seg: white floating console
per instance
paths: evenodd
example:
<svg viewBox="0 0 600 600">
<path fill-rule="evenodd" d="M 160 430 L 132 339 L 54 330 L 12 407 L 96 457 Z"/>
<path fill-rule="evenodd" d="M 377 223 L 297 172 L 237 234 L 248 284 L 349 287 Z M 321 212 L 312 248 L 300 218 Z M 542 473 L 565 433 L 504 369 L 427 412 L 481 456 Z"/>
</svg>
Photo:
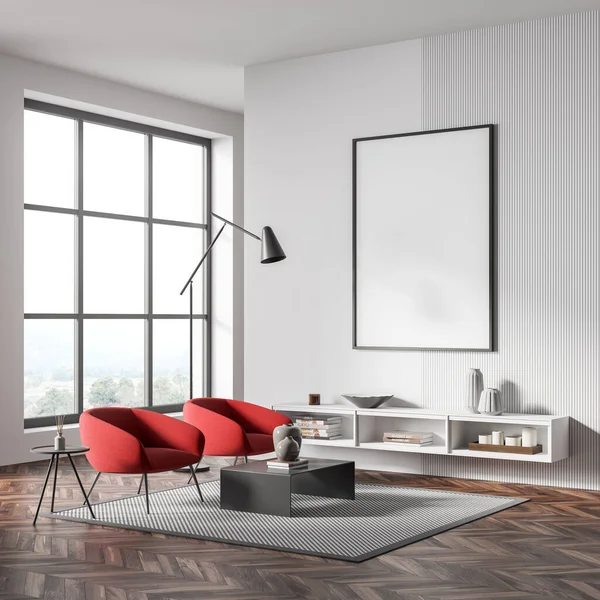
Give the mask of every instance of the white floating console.
<svg viewBox="0 0 600 600">
<path fill-rule="evenodd" d="M 326 405 L 274 405 L 272 409 L 290 416 L 327 414 L 342 417 L 342 439 L 332 440 L 303 440 L 304 445 L 313 445 L 430 454 L 477 457 L 482 458 L 551 463 L 567 458 L 569 454 L 569 417 L 540 415 L 506 414 L 499 416 L 489 416 L 467 413 L 445 413 L 420 409 L 400 408 L 357 409 L 345 405 L 330 404 Z M 489 452 L 468 450 L 468 443 L 477 440 L 478 434 L 490 434 L 494 430 L 502 430 L 507 435 L 521 434 L 522 427 L 533 426 L 538 430 L 538 439 L 544 451 L 537 454 L 516 454 L 505 452 Z M 410 447 L 382 442 L 383 432 L 391 430 L 432 431 L 434 436 L 432 446 Z"/>
</svg>

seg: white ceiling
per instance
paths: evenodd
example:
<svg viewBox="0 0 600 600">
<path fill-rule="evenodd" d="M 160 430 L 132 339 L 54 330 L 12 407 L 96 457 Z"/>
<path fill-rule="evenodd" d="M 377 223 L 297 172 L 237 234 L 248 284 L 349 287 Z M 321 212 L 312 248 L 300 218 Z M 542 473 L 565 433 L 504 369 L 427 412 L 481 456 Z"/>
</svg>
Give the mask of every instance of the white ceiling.
<svg viewBox="0 0 600 600">
<path fill-rule="evenodd" d="M 60 66 L 182 98 L 234 111 L 243 111 L 243 66 L 411 39 L 429 35 L 584 10 L 600 8 L 600 0 L 0 0 L 0 52 Z"/>
</svg>

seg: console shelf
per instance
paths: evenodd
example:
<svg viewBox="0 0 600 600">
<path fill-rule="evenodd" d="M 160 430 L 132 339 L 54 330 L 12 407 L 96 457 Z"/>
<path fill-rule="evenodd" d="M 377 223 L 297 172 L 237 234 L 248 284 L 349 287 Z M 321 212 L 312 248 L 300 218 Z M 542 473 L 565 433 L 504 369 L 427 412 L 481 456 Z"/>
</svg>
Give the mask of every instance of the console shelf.
<svg viewBox="0 0 600 600">
<path fill-rule="evenodd" d="M 302 444 L 397 452 L 444 455 L 532 462 L 550 463 L 565 459 L 569 456 L 569 417 L 563 416 L 512 414 L 493 416 L 456 412 L 441 412 L 421 409 L 386 407 L 375 409 L 359 409 L 340 404 L 312 405 L 274 405 L 273 410 L 286 414 L 292 418 L 299 415 L 323 415 L 342 416 L 342 440 L 304 440 Z M 519 434 L 522 428 L 527 426 L 536 427 L 543 452 L 532 455 L 497 452 L 472 451 L 468 449 L 468 443 L 477 439 L 478 434 L 488 434 L 495 430 L 502 430 L 508 435 Z M 382 442 L 383 431 L 399 429 L 414 431 L 430 431 L 434 433 L 433 445 L 414 447 L 397 445 Z"/>
</svg>

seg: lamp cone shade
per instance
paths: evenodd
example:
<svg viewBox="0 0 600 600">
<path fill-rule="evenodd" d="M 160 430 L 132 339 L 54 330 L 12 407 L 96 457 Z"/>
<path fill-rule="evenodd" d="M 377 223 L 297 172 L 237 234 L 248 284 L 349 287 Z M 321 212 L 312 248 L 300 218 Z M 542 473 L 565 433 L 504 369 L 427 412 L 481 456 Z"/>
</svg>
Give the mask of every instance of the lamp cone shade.
<svg viewBox="0 0 600 600">
<path fill-rule="evenodd" d="M 262 231 L 262 238 L 261 242 L 262 246 L 261 259 L 261 264 L 268 264 L 278 262 L 285 259 L 286 256 L 278 240 L 270 226 L 265 226 Z"/>
</svg>

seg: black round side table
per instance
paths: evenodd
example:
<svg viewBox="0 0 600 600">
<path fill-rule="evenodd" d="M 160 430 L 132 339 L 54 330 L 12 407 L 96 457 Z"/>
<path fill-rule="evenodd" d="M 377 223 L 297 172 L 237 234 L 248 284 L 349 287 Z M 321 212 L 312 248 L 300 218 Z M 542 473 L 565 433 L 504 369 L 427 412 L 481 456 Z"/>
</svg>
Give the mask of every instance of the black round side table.
<svg viewBox="0 0 600 600">
<path fill-rule="evenodd" d="M 75 466 L 72 455 L 83 454 L 91 449 L 86 446 L 67 446 L 62 450 L 56 450 L 53 445 L 48 445 L 44 446 L 38 446 L 30 449 L 32 453 L 42 454 L 51 456 L 50 462 L 37 508 L 33 522 L 35 526 L 53 465 L 55 466 L 53 482 L 51 506 L 51 512 L 54 512 L 54 504 L 57 481 L 58 465 L 60 457 L 65 454 L 68 457 L 87 506 L 94 520 L 95 516 Z"/>
</svg>

